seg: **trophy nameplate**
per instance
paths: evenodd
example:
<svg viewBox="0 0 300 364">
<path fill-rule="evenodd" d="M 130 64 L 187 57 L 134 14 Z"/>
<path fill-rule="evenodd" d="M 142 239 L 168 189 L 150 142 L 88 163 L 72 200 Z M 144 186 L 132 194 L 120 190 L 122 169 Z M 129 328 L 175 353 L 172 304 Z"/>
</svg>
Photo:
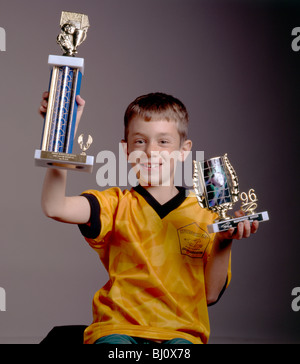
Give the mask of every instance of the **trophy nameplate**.
<svg viewBox="0 0 300 364">
<path fill-rule="evenodd" d="M 87 31 L 89 27 L 89 21 L 87 15 L 68 12 L 62 12 L 60 22 L 61 32 L 57 37 L 57 42 L 65 53 L 61 56 L 53 55 L 49 55 L 48 61 L 51 71 L 47 112 L 45 116 L 44 125 L 40 150 L 35 151 L 35 165 L 51 168 L 59 168 L 82 171 L 92 172 L 94 161 L 94 156 L 87 156 L 85 152 L 90 146 L 92 142 L 92 138 L 90 135 L 86 144 L 83 144 L 83 134 L 78 139 L 78 143 L 82 151 L 82 154 L 73 154 L 73 147 L 75 135 L 77 110 L 76 96 L 80 94 L 81 81 L 84 73 L 84 59 L 75 57 L 79 45 L 86 39 Z"/>
<path fill-rule="evenodd" d="M 247 220 L 251 223 L 256 220 L 261 222 L 270 220 L 267 211 L 256 213 L 257 201 L 258 201 L 254 190 L 251 188 L 248 194 L 244 192 L 240 193 L 239 188 L 238 178 L 236 173 L 228 159 L 227 154 L 223 155 L 225 156 L 210 159 L 203 162 L 194 161 L 194 169 L 193 184 L 195 193 L 200 206 L 218 214 L 219 218 L 215 220 L 213 224 L 208 226 L 208 233 L 214 233 L 228 230 L 231 228 L 236 228 L 239 222 Z M 242 200 L 241 209 L 245 212 L 245 216 L 235 218 L 227 215 L 228 210 L 232 209 L 235 203 Z"/>
</svg>

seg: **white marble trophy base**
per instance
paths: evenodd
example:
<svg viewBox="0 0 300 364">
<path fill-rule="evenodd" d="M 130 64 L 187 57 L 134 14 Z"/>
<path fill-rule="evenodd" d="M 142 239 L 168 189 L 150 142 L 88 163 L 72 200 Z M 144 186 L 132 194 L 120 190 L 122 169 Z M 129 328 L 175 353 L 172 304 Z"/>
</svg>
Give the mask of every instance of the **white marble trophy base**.
<svg viewBox="0 0 300 364">
<path fill-rule="evenodd" d="M 86 156 L 74 154 L 59 153 L 51 152 L 46 152 L 39 150 L 35 150 L 35 165 L 41 167 L 60 169 L 64 169 L 92 173 L 94 162 L 94 156 Z"/>
<path fill-rule="evenodd" d="M 231 228 L 236 228 L 239 222 L 247 220 L 249 220 L 251 224 L 253 221 L 257 221 L 261 222 L 270 220 L 269 219 L 268 213 L 266 210 L 265 212 L 255 213 L 251 215 L 248 215 L 241 217 L 225 220 L 220 221 L 208 226 L 208 232 L 211 233 L 215 233 L 229 230 Z"/>
</svg>

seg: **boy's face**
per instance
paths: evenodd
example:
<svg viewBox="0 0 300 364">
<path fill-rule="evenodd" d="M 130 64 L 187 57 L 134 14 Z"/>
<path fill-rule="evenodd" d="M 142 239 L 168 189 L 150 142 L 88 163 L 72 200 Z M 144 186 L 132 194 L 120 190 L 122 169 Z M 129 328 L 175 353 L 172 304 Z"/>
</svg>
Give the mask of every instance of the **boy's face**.
<svg viewBox="0 0 300 364">
<path fill-rule="evenodd" d="M 127 151 L 127 156 L 128 160 L 132 165 L 135 171 L 140 184 L 144 186 L 173 186 L 176 165 L 178 160 L 183 161 L 187 154 L 183 153 L 191 150 L 192 143 L 188 140 L 181 144 L 180 141 L 180 136 L 175 122 L 166 120 L 150 121 L 145 121 L 140 118 L 136 118 L 130 121 L 128 130 Z"/>
</svg>

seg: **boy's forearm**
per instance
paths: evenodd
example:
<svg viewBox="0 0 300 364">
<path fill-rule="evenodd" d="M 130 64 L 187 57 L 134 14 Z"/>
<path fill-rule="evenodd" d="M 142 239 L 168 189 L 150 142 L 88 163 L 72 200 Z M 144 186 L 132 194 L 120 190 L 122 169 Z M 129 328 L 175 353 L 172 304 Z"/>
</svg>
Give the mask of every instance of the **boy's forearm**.
<svg viewBox="0 0 300 364">
<path fill-rule="evenodd" d="M 46 216 L 53 218 L 59 216 L 60 212 L 63 207 L 66 191 L 67 172 L 64 170 L 48 169 L 46 173 L 42 193 L 42 208 Z"/>
<path fill-rule="evenodd" d="M 58 221 L 73 224 L 85 224 L 89 222 L 91 211 L 90 205 L 87 199 L 82 196 L 76 196 L 66 197 L 67 171 L 64 170 L 48 169 L 46 173 L 42 194 L 42 208 L 46 216 Z"/>
<path fill-rule="evenodd" d="M 217 300 L 226 282 L 231 249 L 233 240 L 240 240 L 244 238 L 249 238 L 251 235 L 256 233 L 259 227 L 258 221 L 253 221 L 252 225 L 248 220 L 246 220 L 239 223 L 236 229 L 232 228 L 224 232 L 220 232 L 216 234 L 209 261 L 207 263 L 205 270 L 205 281 L 207 297 L 207 302 L 212 303 Z M 238 211 L 234 213 L 238 217 L 246 216 L 244 211 Z"/>
<path fill-rule="evenodd" d="M 229 262 L 232 244 L 232 240 L 225 240 L 221 239 L 219 235 L 216 234 L 210 257 L 207 263 L 205 270 L 205 280 L 207 300 L 208 304 L 216 302 L 226 282 Z"/>
</svg>

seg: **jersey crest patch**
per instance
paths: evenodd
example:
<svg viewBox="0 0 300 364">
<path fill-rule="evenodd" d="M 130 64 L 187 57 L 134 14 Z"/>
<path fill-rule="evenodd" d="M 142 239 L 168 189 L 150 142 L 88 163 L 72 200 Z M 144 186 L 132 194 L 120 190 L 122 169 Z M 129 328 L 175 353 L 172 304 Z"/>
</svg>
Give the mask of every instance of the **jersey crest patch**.
<svg viewBox="0 0 300 364">
<path fill-rule="evenodd" d="M 203 258 L 205 252 L 210 242 L 210 238 L 209 234 L 196 223 L 193 223 L 186 226 L 182 227 L 177 230 L 179 239 L 181 254 L 186 255 L 192 258 Z"/>
</svg>

